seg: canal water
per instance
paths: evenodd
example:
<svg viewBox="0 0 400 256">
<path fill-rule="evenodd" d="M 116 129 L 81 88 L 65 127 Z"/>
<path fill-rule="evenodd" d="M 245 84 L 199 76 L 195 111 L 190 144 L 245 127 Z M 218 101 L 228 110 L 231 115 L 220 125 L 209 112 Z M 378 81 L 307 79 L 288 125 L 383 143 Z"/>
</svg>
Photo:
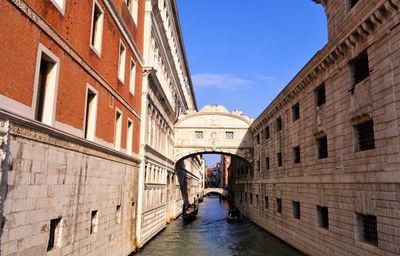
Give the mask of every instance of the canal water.
<svg viewBox="0 0 400 256">
<path fill-rule="evenodd" d="M 219 202 L 219 197 L 207 197 L 200 205 L 199 212 L 196 220 L 188 224 L 184 224 L 181 217 L 169 224 L 165 230 L 147 244 L 138 252 L 133 256 L 206 256 L 250 256 L 254 255 L 289 256 L 303 255 L 298 251 L 252 223 L 227 223 L 226 218 L 229 207 L 226 201 Z"/>
</svg>

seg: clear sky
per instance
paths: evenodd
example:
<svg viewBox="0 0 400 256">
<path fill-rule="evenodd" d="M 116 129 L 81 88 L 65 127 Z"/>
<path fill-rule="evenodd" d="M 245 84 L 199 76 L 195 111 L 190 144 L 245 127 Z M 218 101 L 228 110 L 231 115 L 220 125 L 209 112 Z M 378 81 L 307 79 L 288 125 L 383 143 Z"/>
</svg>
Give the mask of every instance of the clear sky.
<svg viewBox="0 0 400 256">
<path fill-rule="evenodd" d="M 327 22 L 323 8 L 311 0 L 251 0 L 247 1 L 231 0 L 177 0 L 184 40 L 197 102 L 199 109 L 208 104 L 220 104 L 226 106 L 228 110 L 239 109 L 246 115 L 256 118 L 311 58 L 319 50 L 327 43 Z"/>
</svg>

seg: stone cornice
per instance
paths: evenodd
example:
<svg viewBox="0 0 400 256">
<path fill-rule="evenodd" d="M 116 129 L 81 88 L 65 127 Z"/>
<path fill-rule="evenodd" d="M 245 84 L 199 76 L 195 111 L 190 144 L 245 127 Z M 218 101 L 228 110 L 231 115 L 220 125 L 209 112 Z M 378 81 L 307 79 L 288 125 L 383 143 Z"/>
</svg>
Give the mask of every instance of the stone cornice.
<svg viewBox="0 0 400 256">
<path fill-rule="evenodd" d="M 67 54 L 89 74 L 95 79 L 114 97 L 126 108 L 135 116 L 140 120 L 141 118 L 139 114 L 133 108 L 112 86 L 88 63 L 58 34 L 45 20 L 36 13 L 34 9 L 29 6 L 25 1 L 19 0 L 8 0 L 17 7 L 21 13 L 31 20 L 35 25 L 48 35 L 48 37 L 52 40 Z"/>
<path fill-rule="evenodd" d="M 371 12 L 368 16 L 363 19 L 346 34 L 341 40 L 337 39 L 333 39 L 306 64 L 303 68 L 289 83 L 255 121 L 250 128 L 254 131 L 263 127 L 274 115 L 282 110 L 291 100 L 308 87 L 315 82 L 315 80 L 329 72 L 337 63 L 346 58 L 348 52 L 355 48 L 358 44 L 365 42 L 367 37 L 386 21 L 393 17 L 400 9 L 400 0 L 382 0 Z"/>
<path fill-rule="evenodd" d="M 0 120 L 5 120 L 10 122 L 9 133 L 14 136 L 21 137 L 31 140 L 77 152 L 87 155 L 90 155 L 116 162 L 134 166 L 138 166 L 141 161 L 138 156 L 133 157 L 126 154 L 90 141 L 66 133 L 59 130 L 36 121 L 27 119 L 2 110 L 0 108 Z"/>
</svg>

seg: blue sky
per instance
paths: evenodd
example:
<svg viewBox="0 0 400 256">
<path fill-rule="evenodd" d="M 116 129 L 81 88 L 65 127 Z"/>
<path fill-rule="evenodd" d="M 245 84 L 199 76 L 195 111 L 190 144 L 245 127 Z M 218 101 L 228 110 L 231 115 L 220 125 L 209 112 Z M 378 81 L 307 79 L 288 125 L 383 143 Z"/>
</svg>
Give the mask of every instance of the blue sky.
<svg viewBox="0 0 400 256">
<path fill-rule="evenodd" d="M 311 0 L 293 0 L 289 1 L 275 0 L 253 0 L 249 1 L 227 0 L 177 0 L 186 50 L 199 110 L 206 104 L 220 104 L 226 106 L 229 110 L 238 109 L 242 110 L 245 115 L 256 118 L 311 58 L 318 51 L 327 43 L 327 22 L 322 6 L 316 4 Z"/>
</svg>

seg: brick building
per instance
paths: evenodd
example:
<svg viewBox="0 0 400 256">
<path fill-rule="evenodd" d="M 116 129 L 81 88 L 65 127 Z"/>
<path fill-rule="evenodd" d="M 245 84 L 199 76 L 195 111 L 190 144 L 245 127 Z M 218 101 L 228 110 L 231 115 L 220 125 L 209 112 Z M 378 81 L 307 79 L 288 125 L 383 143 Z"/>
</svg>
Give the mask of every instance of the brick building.
<svg viewBox="0 0 400 256">
<path fill-rule="evenodd" d="M 136 219 L 138 170 L 140 162 L 139 155 L 141 117 L 144 17 L 145 0 L 99 0 L 81 1 L 59 0 L 6 0 L 0 2 L 0 145 L 1 167 L 1 255 L 13 255 L 18 252 L 22 255 L 127 255 L 136 248 Z"/>
<path fill-rule="evenodd" d="M 254 137 L 254 170 L 236 173 L 235 195 L 238 206 L 256 223 L 307 254 L 314 255 L 400 255 L 400 208 L 399 204 L 400 194 L 400 124 L 400 90 L 399 81 L 400 31 L 399 20 L 400 2 L 396 0 L 347 0 L 337 1 L 321 0 L 328 18 L 329 41 L 326 46 L 313 57 L 255 121 L 251 127 Z"/>
</svg>

